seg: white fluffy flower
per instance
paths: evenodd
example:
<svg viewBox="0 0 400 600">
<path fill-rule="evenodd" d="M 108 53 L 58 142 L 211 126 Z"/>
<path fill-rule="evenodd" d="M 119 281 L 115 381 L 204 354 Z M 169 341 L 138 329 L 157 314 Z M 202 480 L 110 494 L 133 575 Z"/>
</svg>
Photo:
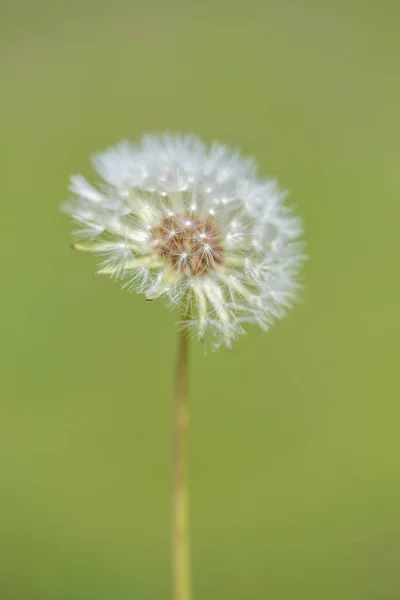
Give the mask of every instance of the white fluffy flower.
<svg viewBox="0 0 400 600">
<path fill-rule="evenodd" d="M 185 326 L 201 340 L 209 333 L 215 346 L 223 344 L 229 347 L 233 338 L 244 332 L 243 324 L 254 323 L 266 329 L 289 308 L 298 288 L 296 277 L 304 257 L 298 239 L 302 232 L 301 223 L 284 204 L 285 195 L 273 181 L 256 178 L 254 162 L 219 144 L 207 147 L 195 136 L 163 135 L 145 137 L 137 144 L 123 142 L 93 157 L 93 165 L 100 178 L 95 188 L 80 175 L 72 176 L 70 189 L 74 197 L 65 208 L 80 225 L 75 233 L 80 241 L 73 247 L 98 254 L 101 258 L 100 271 L 125 281 L 125 286 L 144 294 L 147 299 L 164 298 L 171 304 L 181 306 L 186 313 Z"/>
</svg>

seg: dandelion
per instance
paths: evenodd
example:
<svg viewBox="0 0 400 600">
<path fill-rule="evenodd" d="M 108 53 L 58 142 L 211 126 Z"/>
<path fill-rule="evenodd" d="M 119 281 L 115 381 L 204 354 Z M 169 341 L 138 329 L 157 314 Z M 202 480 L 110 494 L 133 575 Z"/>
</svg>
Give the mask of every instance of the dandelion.
<svg viewBox="0 0 400 600">
<path fill-rule="evenodd" d="M 302 223 L 285 203 L 286 195 L 274 181 L 258 179 L 254 162 L 219 144 L 207 146 L 194 136 L 146 136 L 137 144 L 123 142 L 93 157 L 93 166 L 100 178 L 94 187 L 80 175 L 72 176 L 70 188 L 72 195 L 65 209 L 77 222 L 75 249 L 95 253 L 99 258 L 99 274 L 106 274 L 123 282 L 123 287 L 143 294 L 147 300 L 162 299 L 170 306 L 180 308 L 182 316 L 177 368 L 176 399 L 176 441 L 174 503 L 174 548 L 175 600 L 190 600 L 187 528 L 186 444 L 188 335 L 207 340 L 216 348 L 222 345 L 230 348 L 234 339 L 245 332 L 247 325 L 255 324 L 265 330 L 286 314 L 298 292 L 298 273 L 304 258 L 300 237 L 302 233 Z"/>
</svg>

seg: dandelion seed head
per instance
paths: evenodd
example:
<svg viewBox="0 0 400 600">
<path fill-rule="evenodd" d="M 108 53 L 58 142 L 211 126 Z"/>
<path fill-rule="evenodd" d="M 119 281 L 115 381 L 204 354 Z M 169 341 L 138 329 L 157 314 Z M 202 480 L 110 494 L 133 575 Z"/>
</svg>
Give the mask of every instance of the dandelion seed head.
<svg viewBox="0 0 400 600">
<path fill-rule="evenodd" d="M 244 158 L 220 144 L 205 145 L 195 135 L 146 135 L 136 144 L 123 142 L 93 157 L 92 162 L 100 181 L 94 187 L 80 175 L 72 176 L 70 185 L 71 199 L 64 208 L 77 223 L 75 248 L 92 252 L 101 257 L 99 272 L 123 280 L 123 287 L 145 295 L 146 299 L 164 298 L 171 306 L 190 309 L 190 319 L 185 320 L 184 327 L 199 339 L 210 337 L 214 346 L 231 345 L 233 339 L 244 332 L 247 324 L 255 324 L 266 330 L 278 319 L 283 317 L 297 295 L 299 270 L 305 257 L 301 244 L 302 223 L 285 204 L 285 195 L 275 182 L 257 178 L 254 160 Z"/>
</svg>

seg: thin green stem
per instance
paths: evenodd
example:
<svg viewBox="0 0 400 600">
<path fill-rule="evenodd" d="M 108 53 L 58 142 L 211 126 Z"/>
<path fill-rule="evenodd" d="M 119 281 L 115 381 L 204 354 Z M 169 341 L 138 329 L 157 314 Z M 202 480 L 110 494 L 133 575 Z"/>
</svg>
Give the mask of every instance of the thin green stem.
<svg viewBox="0 0 400 600">
<path fill-rule="evenodd" d="M 180 329 L 176 371 L 175 401 L 174 464 L 174 474 L 172 512 L 172 552 L 173 600 L 191 600 L 191 589 L 188 514 L 188 490 L 187 469 L 188 449 L 187 445 L 188 423 L 188 374 L 189 352 L 189 341 L 184 329 Z M 182 319 L 187 320 L 190 316 L 185 313 Z"/>
</svg>

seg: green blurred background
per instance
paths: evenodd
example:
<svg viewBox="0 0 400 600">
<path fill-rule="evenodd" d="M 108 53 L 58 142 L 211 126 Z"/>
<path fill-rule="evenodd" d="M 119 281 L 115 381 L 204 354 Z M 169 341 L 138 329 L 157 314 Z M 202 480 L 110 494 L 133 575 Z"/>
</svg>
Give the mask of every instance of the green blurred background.
<svg viewBox="0 0 400 600">
<path fill-rule="evenodd" d="M 203 347 L 194 347 L 191 380 L 191 503 L 195 600 L 295 600 L 300 599 L 381 600 L 400 599 L 399 312 L 400 125 L 399 28 L 400 4 L 394 0 L 285 0 L 217 2 L 58 0 L 0 1 L 0 177 L 2 269 L 1 283 L 0 596 L 2 600 L 168 600 L 170 592 L 169 556 L 171 397 L 176 315 L 125 292 L 108 279 L 94 277 L 94 258 L 70 252 L 70 219 L 59 212 L 71 172 L 90 174 L 89 154 L 124 138 L 135 138 L 148 130 L 194 131 L 207 140 L 220 139 L 258 157 L 261 172 L 277 177 L 304 218 L 310 259 L 305 270 L 306 289 L 303 302 L 267 335 L 255 330 L 236 344 L 235 352 L 204 355 Z"/>
</svg>

